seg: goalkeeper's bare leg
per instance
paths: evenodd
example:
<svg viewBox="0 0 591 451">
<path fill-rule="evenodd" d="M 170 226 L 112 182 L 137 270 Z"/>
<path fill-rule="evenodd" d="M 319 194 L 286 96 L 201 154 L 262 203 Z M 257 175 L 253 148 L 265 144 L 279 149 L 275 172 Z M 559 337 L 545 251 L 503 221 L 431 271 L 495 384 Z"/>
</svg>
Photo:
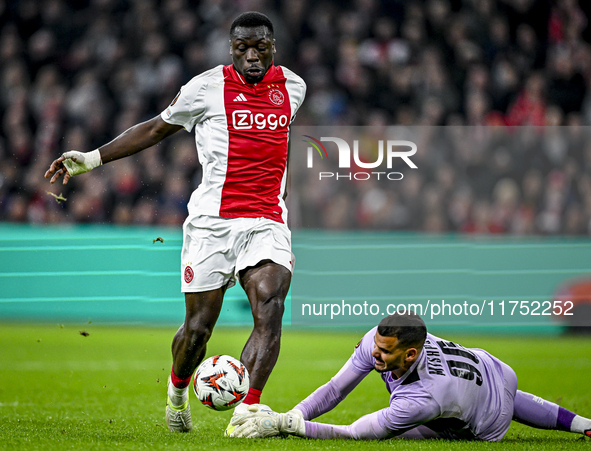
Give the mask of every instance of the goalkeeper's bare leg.
<svg viewBox="0 0 591 451">
<path fill-rule="evenodd" d="M 167 425 L 171 431 L 188 432 L 192 429 L 192 423 L 188 393 L 192 375 L 198 365 L 204 358 L 206 351 L 206 346 L 220 313 L 226 286 L 218 289 L 196 293 L 185 293 L 186 314 L 185 321 L 175 335 L 172 345 L 173 365 L 168 385 L 166 416 Z"/>
</svg>

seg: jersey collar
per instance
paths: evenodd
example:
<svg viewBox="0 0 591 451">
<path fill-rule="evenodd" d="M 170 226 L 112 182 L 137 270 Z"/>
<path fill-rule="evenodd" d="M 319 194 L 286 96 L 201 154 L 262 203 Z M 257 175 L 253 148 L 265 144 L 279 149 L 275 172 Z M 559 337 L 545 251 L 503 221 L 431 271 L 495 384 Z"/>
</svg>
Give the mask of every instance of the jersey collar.
<svg viewBox="0 0 591 451">
<path fill-rule="evenodd" d="M 424 347 L 415 361 L 411 366 L 400 378 L 396 378 L 396 377 L 391 371 L 390 373 L 392 379 L 396 385 L 406 385 L 416 381 L 420 380 L 418 372 L 418 368 L 421 362 L 425 360 L 425 352 Z"/>
</svg>

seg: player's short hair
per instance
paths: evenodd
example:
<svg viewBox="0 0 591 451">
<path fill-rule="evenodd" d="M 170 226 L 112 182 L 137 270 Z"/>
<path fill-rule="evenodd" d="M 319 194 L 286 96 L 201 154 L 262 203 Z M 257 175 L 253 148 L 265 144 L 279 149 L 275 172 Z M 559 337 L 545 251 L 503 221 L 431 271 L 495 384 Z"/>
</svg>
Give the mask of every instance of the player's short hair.
<svg viewBox="0 0 591 451">
<path fill-rule="evenodd" d="M 412 311 L 409 311 L 404 314 L 395 313 L 386 317 L 379 323 L 377 331 L 381 336 L 394 337 L 398 339 L 399 346 L 408 347 L 413 347 L 422 348 L 426 338 L 427 330 L 425 323 L 419 315 Z"/>
<path fill-rule="evenodd" d="M 233 36 L 235 28 L 240 27 L 245 27 L 250 28 L 263 26 L 267 28 L 272 37 L 274 32 L 273 24 L 269 18 L 265 15 L 261 13 L 253 11 L 249 11 L 241 14 L 232 22 L 230 29 L 230 36 Z"/>
</svg>

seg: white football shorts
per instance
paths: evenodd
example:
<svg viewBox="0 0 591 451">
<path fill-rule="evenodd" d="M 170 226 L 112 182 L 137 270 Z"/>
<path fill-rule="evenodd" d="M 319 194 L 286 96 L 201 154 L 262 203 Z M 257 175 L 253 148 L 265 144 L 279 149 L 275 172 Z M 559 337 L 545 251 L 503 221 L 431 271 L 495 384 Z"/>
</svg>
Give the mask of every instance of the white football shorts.
<svg viewBox="0 0 591 451">
<path fill-rule="evenodd" d="M 225 218 L 212 216 L 198 215 L 188 217 L 183 224 L 183 244 L 181 254 L 181 277 L 183 293 L 199 292 L 217 289 L 228 283 L 228 288 L 235 285 L 239 272 L 247 267 L 254 266 L 263 260 L 270 260 L 287 268 L 292 272 L 295 260 L 291 250 L 291 233 L 287 225 L 265 218 Z"/>
</svg>

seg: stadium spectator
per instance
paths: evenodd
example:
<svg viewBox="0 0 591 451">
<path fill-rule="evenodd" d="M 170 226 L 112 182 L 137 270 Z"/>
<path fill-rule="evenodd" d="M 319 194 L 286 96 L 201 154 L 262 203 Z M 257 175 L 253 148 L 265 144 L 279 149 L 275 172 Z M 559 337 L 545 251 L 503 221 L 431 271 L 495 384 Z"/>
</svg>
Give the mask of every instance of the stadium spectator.
<svg viewBox="0 0 591 451">
<path fill-rule="evenodd" d="M 386 124 L 423 125 L 568 125 L 568 145 L 562 148 L 509 145 L 512 180 L 518 185 L 520 198 L 524 198 L 523 183 L 528 169 L 538 170 L 545 181 L 553 170 L 563 171 L 571 158 L 582 166 L 584 145 L 577 146 L 574 125 L 591 125 L 591 31 L 588 1 L 547 2 L 412 0 L 404 2 L 352 1 L 260 1 L 255 3 L 281 24 L 277 39 L 283 50 L 279 61 L 303 76 L 309 86 L 307 103 L 299 113 L 295 125 L 368 125 L 374 116 L 384 116 Z M 17 0 L 6 3 L 0 14 L 0 180 L 0 221 L 75 222 L 74 201 L 59 205 L 36 187 L 17 183 L 53 157 L 83 141 L 92 147 L 163 110 L 177 87 L 204 70 L 221 54 L 217 45 L 223 41 L 229 20 L 254 2 L 205 1 L 194 7 L 187 0 L 136 1 L 120 0 L 69 2 L 65 0 Z M 427 216 L 434 218 L 434 213 L 412 204 L 403 195 L 395 202 L 381 203 L 383 209 L 402 206 L 413 213 L 393 221 L 366 222 L 364 215 L 344 214 L 343 208 L 360 211 L 366 188 L 358 184 L 346 188 L 347 201 L 340 189 L 330 188 L 308 204 L 304 195 L 292 200 L 292 227 L 321 227 L 389 229 L 422 230 Z M 164 190 L 164 157 L 175 150 L 176 139 L 158 145 L 148 164 L 138 160 L 136 176 L 151 182 L 131 192 L 117 188 L 115 168 L 104 168 L 106 205 L 100 223 L 121 222 L 123 210 L 144 209 L 142 199 L 150 198 L 163 205 L 175 205 L 174 190 Z M 576 211 L 580 227 L 564 228 L 573 221 L 562 218 L 559 227 L 548 228 L 542 204 L 515 209 L 511 222 L 522 226 L 506 227 L 502 234 L 591 233 L 591 195 L 583 166 L 572 175 L 577 197 L 566 196 L 560 215 Z M 445 150 L 445 163 L 457 169 L 452 193 L 470 193 L 461 197 L 471 212 L 478 200 L 494 204 L 493 188 L 506 174 L 481 183 L 475 174 L 485 175 L 496 151 L 489 146 L 466 166 L 453 156 L 462 152 L 456 143 Z M 461 232 L 465 225 L 450 213 L 457 207 L 457 196 L 444 196 L 437 220 L 444 232 Z M 419 195 L 432 189 L 439 162 L 428 159 L 421 163 Z M 200 165 L 192 164 L 185 171 L 190 184 L 186 187 L 185 200 L 201 179 Z M 293 177 L 294 192 L 311 191 L 307 177 Z M 404 182 L 395 187 L 380 182 L 377 188 L 385 193 L 404 189 L 411 176 L 406 174 Z M 152 216 L 151 224 L 170 223 L 175 214 Z M 63 192 L 82 190 L 83 180 L 74 180 Z M 334 204 L 334 211 L 344 222 L 326 212 L 326 206 Z M 392 211 L 377 212 L 382 219 L 393 215 Z M 100 220 L 91 214 L 84 222 Z M 94 108 L 84 107 L 91 100 Z"/>
</svg>

